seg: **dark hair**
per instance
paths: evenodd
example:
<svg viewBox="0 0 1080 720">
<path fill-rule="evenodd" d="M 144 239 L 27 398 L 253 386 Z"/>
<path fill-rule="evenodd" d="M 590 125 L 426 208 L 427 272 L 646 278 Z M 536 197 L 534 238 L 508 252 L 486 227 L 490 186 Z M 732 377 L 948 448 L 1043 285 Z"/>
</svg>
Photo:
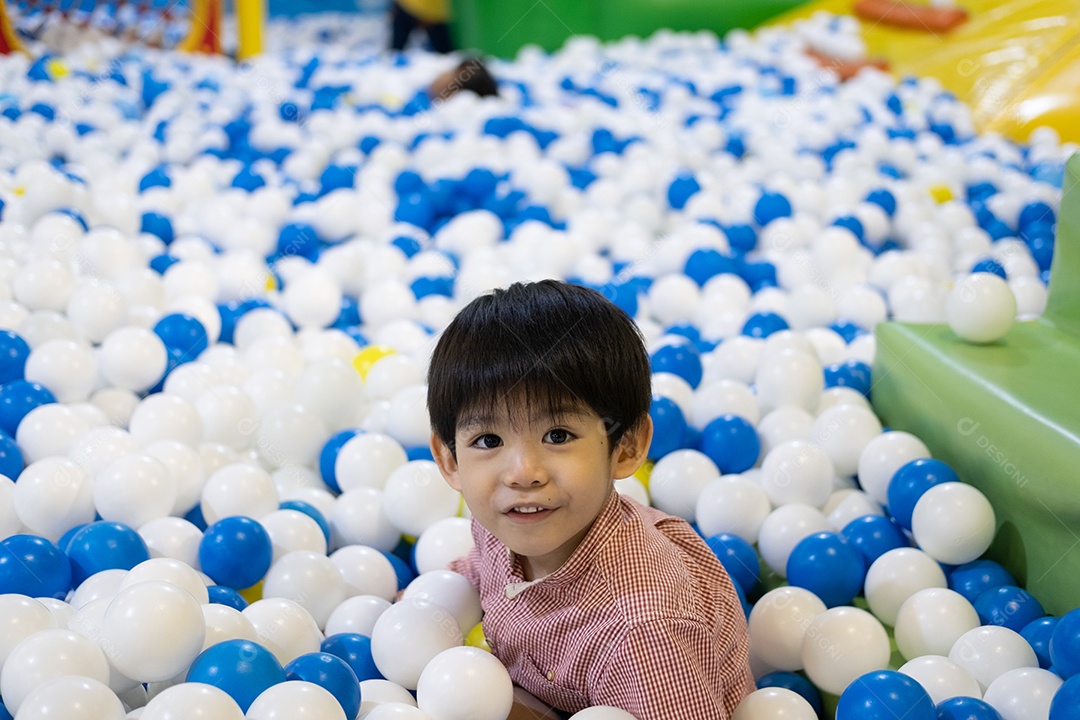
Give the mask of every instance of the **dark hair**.
<svg viewBox="0 0 1080 720">
<path fill-rule="evenodd" d="M 498 95 L 498 89 L 496 81 L 479 57 L 470 57 L 463 60 L 454 70 L 445 91 L 439 94 L 442 100 L 455 93 L 464 90 L 468 90 L 481 97 Z"/>
<path fill-rule="evenodd" d="M 648 414 L 651 396 L 651 370 L 640 332 L 627 314 L 595 290 L 551 280 L 516 284 L 480 297 L 468 304 L 445 329 L 434 350 L 428 373 L 428 407 L 434 432 L 453 451 L 456 430 L 465 413 L 493 414 L 506 410 L 516 419 L 538 404 L 553 414 L 569 405 L 589 408 L 604 421 L 612 450 L 627 430 L 637 426 Z"/>
</svg>

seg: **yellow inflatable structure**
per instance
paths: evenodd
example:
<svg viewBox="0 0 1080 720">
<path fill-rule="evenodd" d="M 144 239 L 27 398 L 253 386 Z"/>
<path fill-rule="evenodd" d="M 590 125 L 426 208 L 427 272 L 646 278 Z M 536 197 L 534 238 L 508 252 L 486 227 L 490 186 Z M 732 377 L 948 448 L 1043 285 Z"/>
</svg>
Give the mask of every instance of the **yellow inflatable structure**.
<svg viewBox="0 0 1080 720">
<path fill-rule="evenodd" d="M 935 78 L 970 107 L 977 130 L 997 132 L 1023 143 L 1037 126 L 1055 128 L 1063 141 L 1080 142 L 1080 0 L 960 0 L 957 5 L 969 14 L 966 20 L 950 31 L 900 29 L 882 22 L 862 21 L 861 26 L 869 57 L 885 60 L 891 73 Z M 823 10 L 838 15 L 854 15 L 856 0 L 816 0 L 776 18 L 771 24 L 789 24 Z"/>
</svg>

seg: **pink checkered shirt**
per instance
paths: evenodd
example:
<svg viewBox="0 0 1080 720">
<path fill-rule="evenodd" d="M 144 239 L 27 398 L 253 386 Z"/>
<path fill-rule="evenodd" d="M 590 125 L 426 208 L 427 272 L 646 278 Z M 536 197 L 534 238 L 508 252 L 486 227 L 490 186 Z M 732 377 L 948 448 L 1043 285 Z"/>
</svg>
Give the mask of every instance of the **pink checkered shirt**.
<svg viewBox="0 0 1080 720">
<path fill-rule="evenodd" d="M 479 589 L 484 612 L 483 627 L 490 646 L 517 684 L 556 708 L 573 713 L 597 704 L 622 708 L 640 720 L 724 720 L 755 686 L 748 663 L 748 637 L 744 616 L 731 580 L 713 553 L 686 522 L 613 493 L 585 538 L 561 569 L 535 582 L 524 581 L 519 563 L 510 550 L 474 520 L 471 528 L 476 545 L 470 554 L 453 562 L 449 568 L 466 576 Z"/>
</svg>

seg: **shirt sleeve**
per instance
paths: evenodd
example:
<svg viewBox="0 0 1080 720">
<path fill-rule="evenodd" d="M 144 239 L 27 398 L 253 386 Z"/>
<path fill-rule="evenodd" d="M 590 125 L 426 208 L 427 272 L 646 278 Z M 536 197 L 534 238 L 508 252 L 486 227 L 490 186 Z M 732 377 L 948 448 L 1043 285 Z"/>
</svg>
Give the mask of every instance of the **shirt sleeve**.
<svg viewBox="0 0 1080 720">
<path fill-rule="evenodd" d="M 479 590 L 480 583 L 479 574 L 479 570 L 480 552 L 478 547 L 474 546 L 467 555 L 463 556 L 451 561 L 446 568 L 452 571 L 460 574 L 467 578 L 472 585 Z"/>
<path fill-rule="evenodd" d="M 641 720 L 727 720 L 753 684 L 749 669 L 731 650 L 724 652 L 718 649 L 713 631 L 700 622 L 686 619 L 656 620 L 633 628 L 614 650 L 590 701 L 594 705 L 608 705 L 623 709 Z"/>
</svg>

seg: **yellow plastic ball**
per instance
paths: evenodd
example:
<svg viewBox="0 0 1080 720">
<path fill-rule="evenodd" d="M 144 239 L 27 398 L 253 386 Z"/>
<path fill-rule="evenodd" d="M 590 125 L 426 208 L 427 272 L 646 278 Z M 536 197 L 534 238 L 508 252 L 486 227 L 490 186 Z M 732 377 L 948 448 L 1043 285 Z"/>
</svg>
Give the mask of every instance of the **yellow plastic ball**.
<svg viewBox="0 0 1080 720">
<path fill-rule="evenodd" d="M 353 366 L 362 378 L 366 380 L 367 375 L 374 364 L 383 358 L 397 353 L 394 349 L 387 346 L 379 345 L 370 345 L 361 350 L 356 356 L 353 361 Z"/>
<path fill-rule="evenodd" d="M 934 200 L 940 204 L 950 201 L 954 198 L 952 191 L 947 185 L 940 184 L 929 188 L 929 193 Z"/>
<path fill-rule="evenodd" d="M 475 647 L 491 653 L 491 649 L 484 634 L 482 623 L 478 623 L 468 634 L 465 639 L 464 644 L 468 646 Z"/>
<path fill-rule="evenodd" d="M 238 591 L 241 596 L 250 604 L 263 599 L 263 581 L 261 580 L 253 586 Z"/>
<path fill-rule="evenodd" d="M 633 475 L 633 477 L 637 478 L 648 491 L 649 487 L 649 481 L 655 464 L 652 460 L 648 460 L 638 468 Z"/>
</svg>

